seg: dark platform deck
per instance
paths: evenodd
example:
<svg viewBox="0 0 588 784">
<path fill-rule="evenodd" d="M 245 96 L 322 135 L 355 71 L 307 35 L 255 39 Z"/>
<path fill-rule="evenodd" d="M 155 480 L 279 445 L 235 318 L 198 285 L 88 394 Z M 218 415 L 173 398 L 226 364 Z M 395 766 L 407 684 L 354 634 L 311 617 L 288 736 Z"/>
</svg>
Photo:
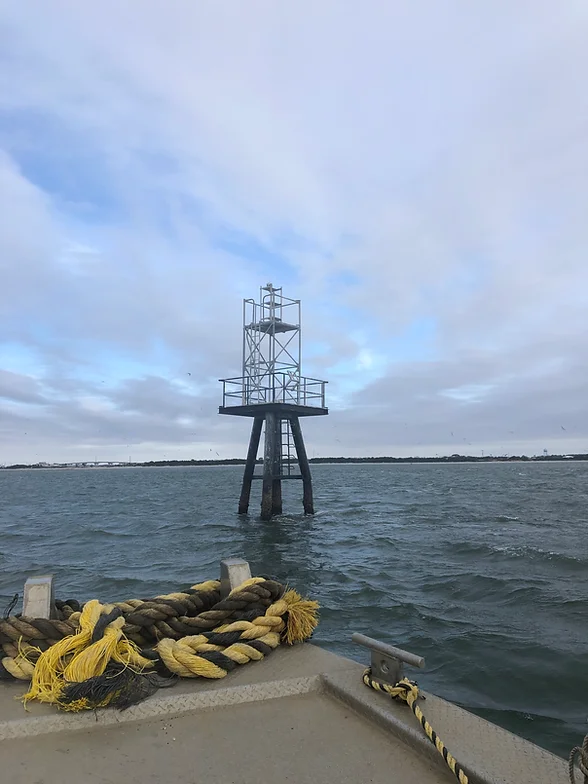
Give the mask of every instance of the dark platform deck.
<svg viewBox="0 0 588 784">
<path fill-rule="evenodd" d="M 313 406 L 309 406 L 278 402 L 274 403 L 264 403 L 244 405 L 224 406 L 219 406 L 219 414 L 249 417 L 253 418 L 258 417 L 263 417 L 268 413 L 272 413 L 283 420 L 292 417 L 322 416 L 327 415 L 329 411 L 327 407 Z"/>
</svg>

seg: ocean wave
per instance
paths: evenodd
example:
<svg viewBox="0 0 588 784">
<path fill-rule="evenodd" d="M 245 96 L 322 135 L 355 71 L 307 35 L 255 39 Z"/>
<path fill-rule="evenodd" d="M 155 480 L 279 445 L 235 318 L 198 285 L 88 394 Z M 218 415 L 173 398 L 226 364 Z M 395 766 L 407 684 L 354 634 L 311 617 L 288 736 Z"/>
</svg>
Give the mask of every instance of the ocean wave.
<svg viewBox="0 0 588 784">
<path fill-rule="evenodd" d="M 421 586 L 422 593 L 447 601 L 457 602 L 461 608 L 473 602 L 494 600 L 499 601 L 502 606 L 519 606 L 529 603 L 538 603 L 544 601 L 544 592 L 542 586 L 535 584 L 530 584 L 528 578 L 521 577 L 514 575 L 510 578 L 479 574 L 461 574 L 422 579 Z"/>
<path fill-rule="evenodd" d="M 502 545 L 489 543 L 479 543 L 463 542 L 451 544 L 452 552 L 458 555 L 467 556 L 495 556 L 531 560 L 556 561 L 560 564 L 581 567 L 588 565 L 588 559 L 584 557 L 579 557 L 572 555 L 525 544 L 506 544 Z"/>
</svg>

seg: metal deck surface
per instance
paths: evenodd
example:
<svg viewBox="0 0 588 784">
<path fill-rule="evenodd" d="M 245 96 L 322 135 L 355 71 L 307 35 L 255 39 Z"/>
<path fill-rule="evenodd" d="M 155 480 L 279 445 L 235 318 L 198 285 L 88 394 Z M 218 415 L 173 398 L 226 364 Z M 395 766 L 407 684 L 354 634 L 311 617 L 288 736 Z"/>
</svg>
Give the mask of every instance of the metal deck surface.
<svg viewBox="0 0 588 784">
<path fill-rule="evenodd" d="M 79 714 L 60 713 L 50 706 L 32 705 L 27 713 L 16 697 L 24 691 L 22 684 L 0 684 L 0 780 L 17 784 L 117 784 L 121 782 L 211 782 L 243 784 L 283 781 L 312 784 L 401 782 L 430 784 L 456 781 L 408 708 L 362 685 L 362 666 L 307 644 L 288 649 L 282 647 L 262 662 L 248 664 L 220 681 L 184 680 L 124 712 L 107 709 Z M 558 757 L 443 700 L 428 694 L 422 710 L 452 753 L 467 768 L 472 784 L 567 784 L 567 764 Z"/>
</svg>

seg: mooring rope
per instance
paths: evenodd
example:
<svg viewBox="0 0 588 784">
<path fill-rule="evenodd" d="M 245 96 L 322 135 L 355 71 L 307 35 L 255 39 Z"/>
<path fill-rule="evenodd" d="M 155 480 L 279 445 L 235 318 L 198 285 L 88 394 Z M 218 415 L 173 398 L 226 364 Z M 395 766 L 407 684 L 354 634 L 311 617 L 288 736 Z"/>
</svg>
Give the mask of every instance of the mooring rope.
<svg viewBox="0 0 588 784">
<path fill-rule="evenodd" d="M 584 778 L 584 784 L 588 784 L 588 733 L 584 739 L 582 746 L 577 746 L 572 749 L 569 756 L 569 774 L 571 784 L 576 784 L 575 771 L 576 763 Z"/>
<path fill-rule="evenodd" d="M 225 599 L 220 599 L 220 584 L 217 580 L 200 583 L 185 591 L 163 595 L 150 599 L 132 599 L 112 605 L 121 609 L 125 622 L 123 633 L 140 646 L 152 645 L 162 638 L 178 639 L 215 628 L 221 623 L 236 619 L 256 617 L 283 593 L 284 589 L 278 582 L 263 578 L 253 578 Z M 5 656 L 16 657 L 18 641 L 32 644 L 44 650 L 57 641 L 76 632 L 79 627 L 81 604 L 75 600 L 57 601 L 58 619 L 46 619 L 11 616 L 0 620 L 0 644 Z"/>
<path fill-rule="evenodd" d="M 15 593 L 6 608 L 3 614 L 3 617 L 5 620 L 9 618 L 10 614 L 13 610 L 17 603 L 19 598 L 19 594 Z"/>
<path fill-rule="evenodd" d="M 289 644 L 308 639 L 311 635 L 315 625 L 316 603 L 303 599 L 294 591 L 284 592 L 282 598 L 268 607 L 265 613 L 251 620 L 239 620 L 219 627 L 211 632 L 205 632 L 196 636 L 187 636 L 178 641 L 165 639 L 158 643 L 157 651 L 168 670 L 184 677 L 221 678 L 239 665 L 245 664 L 252 660 L 259 660 L 266 656 L 282 642 Z"/>
<path fill-rule="evenodd" d="M 462 767 L 452 755 L 424 716 L 417 701 L 421 695 L 416 684 L 405 677 L 393 686 L 380 682 L 372 678 L 371 668 L 364 670 L 363 682 L 368 686 L 376 690 L 384 692 L 393 698 L 401 700 L 407 703 L 423 728 L 427 737 L 436 748 L 460 783 L 461 784 L 469 784 L 469 779 Z"/>
<path fill-rule="evenodd" d="M 164 684 L 161 676 L 221 678 L 240 664 L 262 659 L 281 643 L 292 644 L 308 639 L 317 625 L 318 604 L 272 580 L 252 577 L 232 591 L 226 599 L 219 600 L 219 582 L 212 581 L 194 586 L 190 591 L 160 596 L 152 600 L 133 600 L 106 605 L 92 599 L 78 611 L 72 601 L 67 602 L 67 620 L 49 620 L 12 617 L 0 623 L 0 643 L 5 654 L 0 663 L 0 676 L 32 681 L 30 689 L 23 699 L 52 703 L 68 711 L 109 706 L 124 708 L 146 697 Z"/>
<path fill-rule="evenodd" d="M 220 602 L 220 581 L 209 581 L 192 586 L 189 590 L 144 600 L 134 599 L 117 603 L 125 618 L 124 634 L 139 645 L 143 646 L 154 643 L 165 636 L 171 636 L 176 639 L 205 629 L 209 629 L 239 610 L 238 604 L 227 605 L 227 600 Z M 5 657 L 15 659 L 19 653 L 18 645 L 30 644 L 43 651 L 61 639 L 75 633 L 79 629 L 81 605 L 77 600 L 70 599 L 65 602 L 56 601 L 57 619 L 47 619 L 10 616 L 0 620 L 0 648 Z M 196 621 L 197 616 L 214 609 L 216 613 L 211 617 L 204 616 Z M 0 678 L 6 677 L 0 665 Z M 250 597 L 243 597 L 245 607 Z M 263 585 L 252 590 L 262 591 Z M 272 586 L 266 586 L 272 596 Z M 266 597 L 268 605 L 272 601 Z M 263 597 L 259 597 L 260 602 L 264 601 Z"/>
</svg>

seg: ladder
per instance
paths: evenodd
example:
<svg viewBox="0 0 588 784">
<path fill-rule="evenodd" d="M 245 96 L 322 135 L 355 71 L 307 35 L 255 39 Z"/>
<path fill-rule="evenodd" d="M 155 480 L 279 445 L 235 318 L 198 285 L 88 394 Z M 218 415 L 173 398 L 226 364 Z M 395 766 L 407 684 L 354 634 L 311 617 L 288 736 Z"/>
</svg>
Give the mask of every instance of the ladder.
<svg viewBox="0 0 588 784">
<path fill-rule="evenodd" d="M 297 474 L 297 457 L 289 419 L 281 419 L 281 476 L 291 476 Z"/>
</svg>

